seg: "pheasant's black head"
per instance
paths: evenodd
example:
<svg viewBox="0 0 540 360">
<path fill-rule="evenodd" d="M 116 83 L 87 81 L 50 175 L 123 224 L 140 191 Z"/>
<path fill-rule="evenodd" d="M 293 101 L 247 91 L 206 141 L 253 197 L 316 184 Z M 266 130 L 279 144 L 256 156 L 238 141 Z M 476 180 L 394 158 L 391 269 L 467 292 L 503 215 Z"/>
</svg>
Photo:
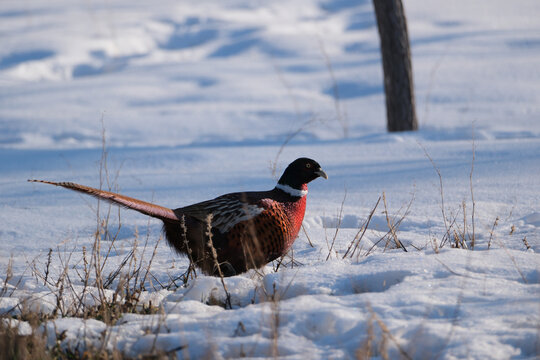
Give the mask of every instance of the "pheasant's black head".
<svg viewBox="0 0 540 360">
<path fill-rule="evenodd" d="M 279 180 L 277 184 L 287 185 L 295 189 L 302 189 L 302 185 L 306 184 L 315 179 L 321 177 L 328 179 L 327 175 L 316 161 L 308 158 L 299 158 L 294 161 L 288 166 Z"/>
</svg>

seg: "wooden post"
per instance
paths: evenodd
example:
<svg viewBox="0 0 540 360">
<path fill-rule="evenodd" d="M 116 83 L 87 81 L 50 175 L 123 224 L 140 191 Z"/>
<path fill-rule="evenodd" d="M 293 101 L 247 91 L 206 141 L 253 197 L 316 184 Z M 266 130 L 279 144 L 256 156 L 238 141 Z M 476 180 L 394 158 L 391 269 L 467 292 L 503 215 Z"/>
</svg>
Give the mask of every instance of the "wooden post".
<svg viewBox="0 0 540 360">
<path fill-rule="evenodd" d="M 387 116 L 387 129 L 391 132 L 400 131 L 417 130 L 417 121 L 415 107 L 412 66 L 409 41 L 406 20 L 402 0 L 373 0 L 380 38 L 383 66 Z"/>
</svg>

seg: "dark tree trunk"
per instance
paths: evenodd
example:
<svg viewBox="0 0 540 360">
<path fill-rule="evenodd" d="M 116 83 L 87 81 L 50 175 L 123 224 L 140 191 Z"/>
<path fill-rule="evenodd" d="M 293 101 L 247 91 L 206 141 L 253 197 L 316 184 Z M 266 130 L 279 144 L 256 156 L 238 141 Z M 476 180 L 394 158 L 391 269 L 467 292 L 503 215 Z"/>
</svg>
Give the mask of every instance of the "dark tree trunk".
<svg viewBox="0 0 540 360">
<path fill-rule="evenodd" d="M 417 125 L 415 106 L 411 57 L 406 20 L 402 0 L 373 0 L 380 38 L 384 77 L 384 83 L 386 99 L 387 119 L 387 129 L 391 132 L 398 131 L 417 130 Z"/>
</svg>

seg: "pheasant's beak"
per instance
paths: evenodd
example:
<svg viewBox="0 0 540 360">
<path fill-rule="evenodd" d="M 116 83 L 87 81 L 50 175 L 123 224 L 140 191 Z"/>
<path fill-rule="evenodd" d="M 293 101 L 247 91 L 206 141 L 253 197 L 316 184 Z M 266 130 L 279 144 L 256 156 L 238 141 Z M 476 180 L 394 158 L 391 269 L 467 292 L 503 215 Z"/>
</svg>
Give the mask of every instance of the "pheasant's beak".
<svg viewBox="0 0 540 360">
<path fill-rule="evenodd" d="M 318 175 L 319 176 L 325 178 L 323 179 L 328 179 L 328 175 L 321 169 L 320 169 L 314 173 Z"/>
</svg>

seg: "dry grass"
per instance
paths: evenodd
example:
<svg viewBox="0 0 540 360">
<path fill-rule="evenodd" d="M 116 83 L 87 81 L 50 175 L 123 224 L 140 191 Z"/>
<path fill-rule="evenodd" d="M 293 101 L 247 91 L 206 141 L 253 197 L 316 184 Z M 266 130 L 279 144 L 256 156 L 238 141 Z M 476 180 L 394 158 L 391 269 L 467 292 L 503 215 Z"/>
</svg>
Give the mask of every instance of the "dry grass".
<svg viewBox="0 0 540 360">
<path fill-rule="evenodd" d="M 346 189 L 343 198 L 338 215 L 337 223 L 336 228 L 331 244 L 328 243 L 328 238 L 326 238 L 326 242 L 328 246 L 328 254 L 326 258 L 326 261 L 328 261 L 331 255 L 334 248 L 335 242 L 341 226 L 343 217 L 343 210 L 346 199 L 347 193 Z M 326 233 L 326 224 L 322 224 L 325 226 L 325 235 Z M 338 255 L 336 250 L 336 252 L 336 258 Z"/>
<path fill-rule="evenodd" d="M 380 243 L 384 242 L 383 252 L 389 249 L 397 248 L 407 252 L 407 249 L 399 239 L 398 234 L 400 226 L 409 214 L 414 198 L 414 193 L 407 205 L 397 211 L 394 216 L 391 216 L 386 200 L 386 195 L 384 192 L 378 199 L 364 222 L 360 227 L 348 246 L 341 258 L 353 258 L 355 254 L 357 259 L 361 256 L 369 256 L 377 247 Z M 381 201 L 382 198 L 384 208 L 383 213 L 385 216 L 388 231 L 371 245 L 365 252 L 362 252 L 363 247 L 361 243 L 372 219 Z M 343 203 L 342 204 L 337 223 L 337 228 L 335 234 L 336 236 L 342 223 L 343 211 L 342 213 Z M 333 246 L 335 239 L 335 235 L 332 243 Z"/>
<path fill-rule="evenodd" d="M 424 146 L 419 143 L 419 145 L 423 150 L 425 155 L 429 160 L 439 179 L 439 188 L 441 213 L 445 229 L 445 233 L 439 241 L 432 241 L 432 245 L 437 253 L 440 248 L 448 244 L 453 248 L 469 249 L 474 250 L 476 243 L 476 203 L 474 193 L 473 179 L 475 159 L 475 144 L 473 135 L 472 148 L 472 154 L 471 167 L 469 175 L 469 183 L 471 202 L 471 208 L 470 221 L 467 212 L 467 201 L 463 200 L 459 209 L 448 216 L 445 202 L 445 195 L 443 183 L 443 178 L 439 168 Z M 460 214 L 462 221 L 458 221 Z M 493 229 L 495 228 L 497 221 L 496 219 Z"/>
<path fill-rule="evenodd" d="M 37 330 L 41 321 L 36 314 L 27 311 L 21 314 L 17 317 L 11 317 L 4 314 L 0 315 L 0 350 L 0 360 L 9 359 L 53 359 L 54 349 L 48 349 L 45 337 L 40 334 Z M 26 322 L 21 321 L 24 318 Z"/>
<path fill-rule="evenodd" d="M 371 359 L 375 357 L 386 360 L 390 359 L 388 352 L 389 343 L 392 343 L 398 351 L 401 359 L 411 360 L 413 358 L 401 344 L 399 340 L 393 335 L 386 325 L 374 311 L 369 303 L 366 305 L 369 315 L 367 322 L 366 337 L 356 351 L 355 354 L 356 359 L 361 360 Z M 375 326 L 376 324 L 378 327 L 378 332 Z"/>
<path fill-rule="evenodd" d="M 360 228 L 354 237 L 342 258 L 345 259 L 349 255 L 350 258 L 352 258 L 359 247 L 360 243 L 363 238 L 371 220 L 380 202 L 381 197 L 379 197 L 375 205 L 364 223 Z M 352 252 L 351 250 L 352 247 Z M 350 251 L 350 256 L 349 254 Z"/>
<path fill-rule="evenodd" d="M 157 314 L 162 310 L 150 302 L 142 303 L 139 296 L 151 286 L 153 279 L 157 280 L 150 270 L 161 238 L 151 246 L 149 232 L 141 244 L 139 233 L 135 231 L 133 243 L 120 263 L 111 263 L 112 253 L 123 247 L 118 238 L 122 226 L 120 210 L 115 213 L 112 206 L 104 207 L 99 200 L 94 210 L 96 215 L 96 229 L 94 233 L 94 240 L 90 249 L 83 246 L 81 255 L 75 254 L 75 248 L 68 249 L 65 241 L 55 249 L 50 248 L 43 264 L 37 256 L 31 263 L 30 269 L 35 280 L 45 286 L 54 297 L 54 309 L 50 312 L 41 313 L 33 308 L 36 298 L 29 297 L 20 301 L 17 305 L 0 314 L 0 348 L 7 351 L 0 351 L 0 359 L 122 359 L 126 356 L 117 350 L 107 350 L 104 345 L 111 340 L 109 331 L 104 332 L 100 347 L 95 348 L 88 344 L 87 348 L 74 350 L 61 345 L 66 334 L 62 333 L 53 334 L 56 340 L 52 345 L 48 339 L 45 323 L 58 317 L 74 317 L 99 320 L 111 327 L 126 313 Z M 111 178 L 107 158 L 108 154 L 103 130 L 102 156 L 99 164 L 100 188 L 106 184 L 109 190 L 117 190 L 116 181 L 120 170 Z M 15 295 L 22 277 L 13 285 L 12 259 L 9 260 L 0 294 L 1 298 Z M 173 284 L 159 284 L 158 288 L 171 288 Z M 165 354 L 156 354 L 155 358 L 162 358 Z"/>
<path fill-rule="evenodd" d="M 224 275 L 221 268 L 221 264 L 218 262 L 218 258 L 216 250 L 213 244 L 213 240 L 211 223 L 212 219 L 212 214 L 209 214 L 207 218 L 207 230 L 206 235 L 208 238 L 208 242 L 207 244 L 210 249 L 214 264 L 215 269 L 216 269 L 221 281 L 224 290 L 226 295 L 226 306 L 230 309 L 232 309 L 231 298 L 230 294 L 228 290 L 224 279 Z"/>
<path fill-rule="evenodd" d="M 122 226 L 120 211 L 114 212 L 110 206 L 104 208 L 99 201 L 94 213 L 96 213 L 96 229 L 92 245 L 83 249 L 79 260 L 73 249 L 61 248 L 49 249 L 43 264 L 35 258 L 31 266 L 32 274 L 39 283 L 44 284 L 55 297 L 55 308 L 51 314 L 41 314 L 31 310 L 28 302 L 23 302 L 13 309 L 0 315 L 0 349 L 9 349 L 0 353 L 0 359 L 119 359 L 128 358 L 120 350 L 108 350 L 105 344 L 113 342 L 110 329 L 125 313 L 150 314 L 163 314 L 163 309 L 150 303 L 140 301 L 140 294 L 152 289 L 176 289 L 197 275 L 191 254 L 187 245 L 190 265 L 184 274 L 169 279 L 169 283 L 161 283 L 152 273 L 151 269 L 161 238 L 152 244 L 148 234 L 143 238 L 136 232 L 130 249 L 118 264 L 111 264 L 112 255 L 121 245 L 118 237 Z M 393 215 L 388 206 L 385 192 L 379 197 L 362 225 L 341 255 L 336 248 L 336 241 L 344 215 L 345 192 L 338 214 L 337 226 L 330 241 L 327 237 L 327 260 L 334 254 L 343 259 L 370 255 L 379 244 L 384 243 L 383 252 L 389 249 L 407 250 L 399 237 L 399 228 L 410 212 L 414 197 Z M 473 192 L 474 147 L 473 143 L 473 157 L 469 179 L 472 205 L 471 215 L 467 211 L 467 204 L 464 200 L 458 212 L 449 215 L 445 203 L 442 175 L 434 161 L 424 149 L 439 178 L 441 207 L 445 232 L 439 240 L 432 239 L 435 252 L 445 246 L 474 249 L 476 240 L 474 190 Z M 85 349 L 72 349 L 64 345 L 65 333 L 56 332 L 52 343 L 47 338 L 44 323 L 61 316 L 100 320 L 108 326 L 98 347 L 88 344 Z M 388 346 L 394 346 L 402 358 L 411 359 L 406 349 L 370 307 L 370 312 L 365 333 L 355 354 L 358 359 L 367 359 L 376 356 L 388 360 Z M 278 358 L 281 320 L 280 311 L 281 299 L 289 287 L 279 294 L 274 283 L 272 292 L 263 298 L 270 306 L 270 318 L 262 320 L 270 329 L 271 346 L 268 357 Z M 388 231 L 364 251 L 362 241 L 381 202 Z M 210 298 L 209 303 L 231 309 L 231 298 L 212 242 L 211 219 L 208 219 L 208 245 L 212 252 L 214 263 L 226 295 L 226 301 Z M 183 350 L 185 358 L 189 357 L 185 344 L 166 352 L 156 349 L 157 336 L 166 318 L 162 315 L 156 328 L 154 345 L 144 359 L 175 359 L 177 351 Z M 107 150 L 103 133 L 102 157 L 100 163 L 100 184 L 115 191 L 119 171 L 111 178 L 107 163 Z M 15 281 L 10 259 L 0 293 L 0 297 L 11 296 L 16 290 L 19 284 L 8 285 Z M 281 267 L 301 266 L 292 250 L 274 263 L 274 272 Z M 499 220 L 494 221 L 489 237 L 488 249 L 494 239 L 494 232 Z M 246 333 L 244 324 L 239 322 L 235 334 Z M 525 277 L 510 254 L 516 268 L 526 283 Z M 456 313 L 461 303 L 461 293 L 457 300 Z M 209 353 L 209 358 L 217 354 L 214 348 Z M 523 244 L 529 249 L 527 239 L 523 238 Z M 314 247 L 307 233 L 304 229 L 310 245 Z M 54 271 L 60 265 L 60 271 Z"/>
</svg>

